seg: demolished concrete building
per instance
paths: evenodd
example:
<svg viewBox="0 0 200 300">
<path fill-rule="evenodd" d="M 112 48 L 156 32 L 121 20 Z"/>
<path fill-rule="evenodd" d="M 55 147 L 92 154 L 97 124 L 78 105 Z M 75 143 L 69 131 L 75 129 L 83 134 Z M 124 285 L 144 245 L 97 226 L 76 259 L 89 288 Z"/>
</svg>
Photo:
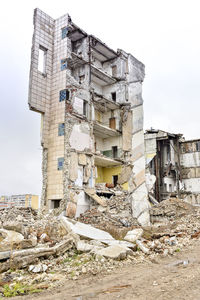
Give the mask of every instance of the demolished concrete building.
<svg viewBox="0 0 200 300">
<path fill-rule="evenodd" d="M 144 65 L 131 55 L 122 50 L 114 51 L 96 37 L 88 34 L 72 22 L 71 17 L 67 14 L 55 20 L 40 10 L 35 8 L 34 15 L 34 31 L 32 45 L 29 91 L 29 109 L 40 113 L 42 118 L 41 127 L 41 142 L 43 149 L 43 160 L 42 164 L 43 182 L 41 205 L 48 210 L 59 207 L 66 211 L 66 216 L 77 217 L 91 206 L 91 199 L 102 204 L 100 195 L 106 196 L 110 191 L 104 187 L 116 187 L 127 190 L 132 207 L 132 215 L 143 225 L 149 225 L 149 218 L 147 192 L 145 181 L 145 168 L 144 145 L 142 84 L 144 77 Z"/>
<path fill-rule="evenodd" d="M 177 196 L 186 200 L 191 203 L 200 203 L 200 140 L 196 140 L 186 141 L 182 134 L 174 134 L 160 130 L 151 129 L 145 131 L 145 145 L 146 171 L 147 181 L 151 178 L 148 174 L 154 175 L 155 181 L 153 190 L 150 191 L 150 195 L 156 198 L 157 201 L 161 201 L 169 198 L 172 196 Z"/>
</svg>

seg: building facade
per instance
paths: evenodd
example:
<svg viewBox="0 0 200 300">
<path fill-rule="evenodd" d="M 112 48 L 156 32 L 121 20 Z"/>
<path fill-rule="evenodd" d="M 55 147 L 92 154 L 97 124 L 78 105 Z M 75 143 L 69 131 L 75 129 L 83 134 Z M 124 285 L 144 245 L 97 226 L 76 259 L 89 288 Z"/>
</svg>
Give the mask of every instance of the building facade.
<svg viewBox="0 0 200 300">
<path fill-rule="evenodd" d="M 185 140 L 182 134 L 174 134 L 160 130 L 149 129 L 145 133 L 145 146 L 146 168 L 146 173 L 155 176 L 155 182 L 152 196 L 156 198 L 157 201 L 161 201 L 167 199 L 172 196 L 177 196 L 193 203 L 200 203 L 200 140 Z"/>
<path fill-rule="evenodd" d="M 133 56 L 122 50 L 113 51 L 104 43 L 93 35 L 89 35 L 73 23 L 69 15 L 67 14 L 55 20 L 40 10 L 35 8 L 34 15 L 34 31 L 32 43 L 31 64 L 29 86 L 29 108 L 41 114 L 41 142 L 43 149 L 43 156 L 42 169 L 43 175 L 42 206 L 51 209 L 59 207 L 66 209 L 66 214 L 71 217 L 76 217 L 90 206 L 90 196 L 106 186 L 127 189 L 132 204 L 133 216 L 139 219 L 141 223 L 149 224 L 147 193 L 145 182 L 145 169 L 143 119 L 142 83 L 144 79 L 144 65 Z"/>
</svg>

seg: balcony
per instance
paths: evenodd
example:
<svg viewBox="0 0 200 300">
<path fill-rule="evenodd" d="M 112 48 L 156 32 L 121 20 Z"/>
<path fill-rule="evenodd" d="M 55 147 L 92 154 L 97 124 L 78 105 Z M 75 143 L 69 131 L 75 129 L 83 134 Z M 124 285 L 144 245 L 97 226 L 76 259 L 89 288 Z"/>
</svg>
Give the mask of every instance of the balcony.
<svg viewBox="0 0 200 300">
<path fill-rule="evenodd" d="M 94 155 L 94 158 L 95 166 L 106 167 L 110 167 L 117 166 L 122 164 L 122 161 L 120 160 L 118 160 L 106 157 L 102 155 Z"/>
<path fill-rule="evenodd" d="M 80 67 L 88 63 L 88 62 L 84 60 L 81 56 L 76 54 L 77 53 L 72 52 L 71 55 L 71 57 L 68 57 L 67 60 L 68 67 L 72 69 Z"/>
<path fill-rule="evenodd" d="M 93 65 L 91 65 L 91 80 L 98 84 L 98 85 L 103 86 L 114 84 L 117 81 L 114 78 L 98 68 L 97 68 Z"/>
<path fill-rule="evenodd" d="M 94 93 L 94 97 L 93 98 L 94 104 L 98 109 L 99 110 L 102 112 L 104 112 L 108 110 L 108 109 L 111 110 L 119 109 L 120 107 L 121 106 L 117 103 L 113 101 L 108 99 L 104 96 L 96 93 Z"/>
<path fill-rule="evenodd" d="M 106 126 L 96 121 L 94 121 L 93 124 L 93 129 L 94 135 L 95 135 L 102 138 L 108 138 L 118 136 L 122 135 L 120 134 L 122 133 L 118 130 L 113 129 Z"/>
<path fill-rule="evenodd" d="M 100 40 L 95 37 L 91 35 L 90 38 L 90 44 L 92 55 L 96 58 L 101 62 L 103 63 L 104 62 L 118 57 L 117 53 L 110 48 L 104 43 L 100 41 Z"/>
</svg>

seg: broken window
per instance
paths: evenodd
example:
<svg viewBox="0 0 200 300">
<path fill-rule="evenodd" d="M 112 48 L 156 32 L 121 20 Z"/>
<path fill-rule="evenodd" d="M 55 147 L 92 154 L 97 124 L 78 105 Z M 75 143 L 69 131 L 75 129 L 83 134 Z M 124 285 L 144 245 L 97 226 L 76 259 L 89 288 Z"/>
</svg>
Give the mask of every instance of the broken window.
<svg viewBox="0 0 200 300">
<path fill-rule="evenodd" d="M 113 146 L 112 149 L 112 154 L 113 158 L 117 158 L 118 154 L 118 147 L 117 146 Z"/>
<path fill-rule="evenodd" d="M 61 29 L 62 33 L 62 39 L 66 38 L 67 37 L 68 29 L 69 28 L 65 27 Z"/>
<path fill-rule="evenodd" d="M 62 59 L 61 62 L 61 71 L 62 71 L 66 69 L 67 69 L 67 59 Z"/>
<path fill-rule="evenodd" d="M 63 136 L 64 134 L 65 124 L 64 123 L 60 123 L 58 126 L 58 136 Z"/>
<path fill-rule="evenodd" d="M 51 200 L 51 209 L 59 208 L 60 207 L 60 203 L 61 199 L 57 200 L 58 199 L 54 200 Z"/>
<path fill-rule="evenodd" d="M 58 170 L 62 170 L 63 168 L 64 161 L 64 157 L 60 157 L 62 158 L 58 158 L 58 165 L 57 166 Z"/>
<path fill-rule="evenodd" d="M 112 92 L 111 95 L 112 100 L 116 102 L 116 92 Z"/>
<path fill-rule="evenodd" d="M 115 77 L 117 76 L 117 66 L 115 65 L 113 66 L 112 67 L 112 76 Z"/>
<path fill-rule="evenodd" d="M 118 175 L 113 175 L 113 180 L 114 188 L 117 184 L 118 180 Z"/>
<path fill-rule="evenodd" d="M 69 90 L 65 89 L 63 90 L 61 90 L 59 94 L 59 102 L 66 101 L 64 100 L 69 100 Z"/>
<path fill-rule="evenodd" d="M 45 47 L 39 46 L 39 50 L 38 63 L 38 71 L 42 72 L 44 75 L 46 72 L 46 59 L 47 49 L 43 48 Z"/>
</svg>

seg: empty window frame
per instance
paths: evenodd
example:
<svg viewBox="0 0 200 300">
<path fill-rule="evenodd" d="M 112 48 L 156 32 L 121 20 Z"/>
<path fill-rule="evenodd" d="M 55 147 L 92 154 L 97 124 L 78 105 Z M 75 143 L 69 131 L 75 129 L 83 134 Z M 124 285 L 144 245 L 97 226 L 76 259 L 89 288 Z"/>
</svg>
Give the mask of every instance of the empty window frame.
<svg viewBox="0 0 200 300">
<path fill-rule="evenodd" d="M 69 100 L 69 90 L 65 89 L 63 91 L 62 89 L 59 93 L 59 102 L 66 101 L 64 100 Z"/>
<path fill-rule="evenodd" d="M 62 71 L 66 69 L 67 69 L 67 59 L 62 59 L 61 62 L 61 71 Z"/>
<path fill-rule="evenodd" d="M 62 39 L 66 38 L 67 37 L 68 29 L 69 28 L 65 27 L 61 29 L 62 35 Z"/>
<path fill-rule="evenodd" d="M 39 46 L 38 64 L 38 71 L 39 71 L 44 74 L 46 73 L 46 63 L 47 49 L 43 48 L 45 47 Z"/>
<path fill-rule="evenodd" d="M 112 178 L 113 176 L 113 180 L 114 188 L 117 184 L 118 180 L 118 175 L 113 175 Z"/>
<path fill-rule="evenodd" d="M 65 125 L 64 123 L 60 123 L 59 125 L 58 123 L 58 136 L 63 136 L 64 135 Z"/>
<path fill-rule="evenodd" d="M 64 161 L 64 157 L 60 157 L 62 158 L 58 158 L 58 161 L 57 166 L 58 170 L 62 170 L 63 168 Z"/>
<path fill-rule="evenodd" d="M 112 149 L 112 154 L 113 158 L 117 158 L 118 156 L 118 147 L 117 146 L 113 146 Z"/>
<path fill-rule="evenodd" d="M 51 208 L 54 209 L 59 208 L 60 207 L 60 203 L 61 199 L 57 200 L 58 199 L 54 200 L 51 200 Z"/>
<path fill-rule="evenodd" d="M 111 98 L 115 103 L 116 101 L 116 92 L 112 92 L 111 94 Z"/>
</svg>

